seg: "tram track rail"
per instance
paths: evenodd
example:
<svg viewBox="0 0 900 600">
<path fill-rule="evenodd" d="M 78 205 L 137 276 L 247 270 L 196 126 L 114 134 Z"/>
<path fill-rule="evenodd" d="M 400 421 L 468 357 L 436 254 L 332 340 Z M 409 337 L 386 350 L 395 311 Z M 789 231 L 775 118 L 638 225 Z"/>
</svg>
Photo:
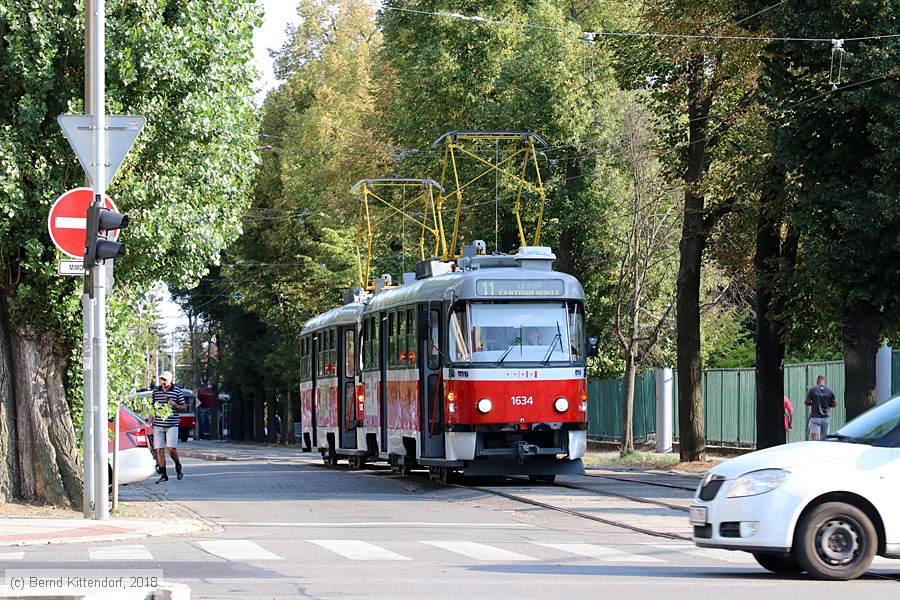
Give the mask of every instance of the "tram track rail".
<svg viewBox="0 0 900 600">
<path fill-rule="evenodd" d="M 550 510 L 571 516 L 596 522 L 642 534 L 671 540 L 686 541 L 691 541 L 690 537 L 667 532 L 653 530 L 590 514 L 558 506 L 516 494 L 480 486 L 473 486 L 462 484 L 443 484 L 451 487 L 455 487 L 473 490 L 493 495 L 517 502 Z"/>
<path fill-rule="evenodd" d="M 629 477 L 603 474 L 585 473 L 585 477 L 614 480 L 624 482 L 641 485 L 645 485 L 665 488 L 682 490 L 691 492 L 695 492 L 697 488 L 696 484 L 692 486 L 680 485 L 673 483 L 668 483 L 657 481 L 650 481 Z"/>
</svg>

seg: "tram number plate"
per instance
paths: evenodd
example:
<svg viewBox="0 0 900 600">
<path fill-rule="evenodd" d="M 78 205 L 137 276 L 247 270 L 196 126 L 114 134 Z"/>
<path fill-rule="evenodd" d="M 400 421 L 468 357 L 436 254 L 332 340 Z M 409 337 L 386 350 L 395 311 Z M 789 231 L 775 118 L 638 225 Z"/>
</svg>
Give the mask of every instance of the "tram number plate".
<svg viewBox="0 0 900 600">
<path fill-rule="evenodd" d="M 702 526 L 708 524 L 707 507 L 701 506 L 691 506 L 689 510 L 689 520 L 692 525 Z"/>
<path fill-rule="evenodd" d="M 533 405 L 534 401 L 532 396 L 515 396 L 511 397 L 512 406 L 522 406 Z"/>
</svg>

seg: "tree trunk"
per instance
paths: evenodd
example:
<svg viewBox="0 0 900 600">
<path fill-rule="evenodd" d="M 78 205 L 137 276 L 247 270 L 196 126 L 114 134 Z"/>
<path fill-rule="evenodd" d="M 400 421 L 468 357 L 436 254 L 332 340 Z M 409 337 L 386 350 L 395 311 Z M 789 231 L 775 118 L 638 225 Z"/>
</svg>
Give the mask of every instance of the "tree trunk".
<svg viewBox="0 0 900 600">
<path fill-rule="evenodd" d="M 294 443 L 293 434 L 295 413 L 293 404 L 294 400 L 290 388 L 288 388 L 285 393 L 285 412 L 283 421 L 282 444 L 285 445 L 291 445 Z"/>
<path fill-rule="evenodd" d="M 25 500 L 81 509 L 83 497 L 83 469 L 63 384 L 67 356 L 56 339 L 48 333 L 32 337 L 22 325 L 12 326 L 8 318 L 4 297 L 0 295 L 0 379 L 0 404 L 3 408 L 2 420 L 7 426 L 0 425 L 0 435 L 4 435 L 2 479 L 7 481 L 3 495 L 15 493 Z M 14 430 L 8 426 L 10 418 L 15 420 Z"/>
<path fill-rule="evenodd" d="M 266 442 L 266 437 L 265 428 L 266 392 L 258 387 L 252 389 L 250 395 L 253 400 L 253 441 L 258 442 Z"/>
<path fill-rule="evenodd" d="M 20 495 L 18 483 L 18 472 L 15 448 L 16 431 L 15 426 L 15 402 L 13 384 L 12 362 L 9 345 L 9 338 L 7 334 L 5 313 L 2 304 L 4 299 L 0 298 L 0 504 L 7 502 Z"/>
<path fill-rule="evenodd" d="M 265 390 L 266 414 L 266 428 L 267 433 L 265 441 L 269 443 L 276 443 L 279 430 L 277 423 L 276 397 L 275 390 L 268 387 Z"/>
<path fill-rule="evenodd" d="M 756 448 L 761 449 L 786 443 L 786 433 L 784 429 L 784 362 L 785 348 L 783 338 L 784 324 L 779 315 L 774 297 L 776 293 L 774 281 L 778 274 L 781 255 L 779 226 L 768 213 L 767 205 L 772 198 L 763 198 L 759 206 L 754 263 L 756 279 Z"/>
<path fill-rule="evenodd" d="M 220 418 L 220 412 L 221 412 L 219 396 L 219 389 L 216 387 L 212 387 L 212 396 L 210 406 L 210 439 L 215 440 L 221 439 Z"/>
<path fill-rule="evenodd" d="M 625 363 L 623 400 L 622 413 L 622 443 L 620 449 L 622 455 L 629 454 L 634 452 L 633 422 L 635 380 L 636 372 L 635 353 L 633 349 L 629 349 L 625 354 Z"/>
<path fill-rule="evenodd" d="M 685 201 L 677 283 L 676 311 L 679 418 L 679 444 L 681 461 L 703 460 L 705 452 L 705 429 L 701 391 L 702 367 L 700 325 L 700 291 L 702 259 L 707 236 L 704 220 L 705 215 L 704 196 L 697 191 L 697 186 L 705 170 L 706 162 L 705 158 L 707 123 L 711 100 L 701 98 L 702 80 L 702 60 L 696 60 L 692 68 L 694 73 L 690 82 L 688 103 L 689 131 L 688 165 L 685 175 Z"/>
<path fill-rule="evenodd" d="M 844 398 L 847 420 L 852 419 L 875 405 L 876 365 L 876 355 L 879 345 L 879 337 L 882 325 L 881 315 L 878 309 L 870 306 L 856 306 L 847 311 L 843 331 L 843 355 L 845 366 L 845 394 Z"/>
</svg>

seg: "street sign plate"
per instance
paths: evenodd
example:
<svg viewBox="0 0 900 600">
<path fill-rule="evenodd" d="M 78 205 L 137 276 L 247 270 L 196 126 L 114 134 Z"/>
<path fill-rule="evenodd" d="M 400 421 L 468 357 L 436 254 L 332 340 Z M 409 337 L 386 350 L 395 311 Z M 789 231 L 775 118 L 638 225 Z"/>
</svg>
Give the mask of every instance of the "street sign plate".
<svg viewBox="0 0 900 600">
<path fill-rule="evenodd" d="M 124 158 L 130 150 L 146 123 L 146 117 L 134 115 L 107 115 L 106 120 L 106 135 L 107 145 L 106 186 L 112 180 Z M 82 167 L 88 178 L 92 181 L 93 169 L 93 142 L 92 135 L 93 117 L 89 115 L 60 115 L 57 119 L 67 139 L 75 152 Z"/>
<path fill-rule="evenodd" d="M 85 272 L 82 260 L 60 260 L 58 263 L 58 274 L 68 276 L 84 276 Z"/>
<path fill-rule="evenodd" d="M 235 301 L 240 302 L 243 298 L 244 297 L 242 293 L 243 292 L 238 291 L 234 292 L 233 297 Z"/>
<path fill-rule="evenodd" d="M 75 188 L 64 193 L 55 201 L 48 215 L 48 230 L 55 245 L 65 254 L 73 258 L 79 259 L 83 258 L 86 235 L 86 224 L 87 210 L 93 199 L 93 191 L 89 188 Z M 118 212 L 117 208 L 110 198 L 105 197 L 105 207 L 113 211 Z M 115 230 L 111 239 L 116 240 L 118 236 L 119 230 Z"/>
</svg>

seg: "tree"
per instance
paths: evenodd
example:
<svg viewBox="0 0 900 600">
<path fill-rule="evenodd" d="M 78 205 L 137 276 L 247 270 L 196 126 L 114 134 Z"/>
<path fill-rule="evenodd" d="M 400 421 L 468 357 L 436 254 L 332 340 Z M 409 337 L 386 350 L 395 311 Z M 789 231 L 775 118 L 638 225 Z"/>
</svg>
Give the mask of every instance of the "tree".
<svg viewBox="0 0 900 600">
<path fill-rule="evenodd" d="M 676 267 L 675 263 L 678 204 L 652 152 L 652 133 L 648 110 L 633 97 L 626 97 L 619 125 L 621 136 L 617 154 L 623 177 L 627 180 L 625 196 L 617 202 L 616 211 L 621 233 L 617 240 L 618 264 L 617 283 L 615 289 L 613 331 L 624 359 L 624 382 L 621 453 L 626 454 L 634 451 L 633 416 L 635 376 L 638 369 L 648 358 L 660 337 L 671 330 L 670 317 L 674 304 L 674 290 L 672 284 Z"/>
<path fill-rule="evenodd" d="M 46 233 L 46 211 L 52 199 L 84 178 L 55 121 L 58 114 L 81 111 L 83 90 L 83 3 L 9 0 L 0 11 L 0 78 L 5 84 L 0 106 L 0 267 L 0 425 L 0 499 L 17 497 L 79 507 L 82 497 L 81 467 L 71 408 L 80 406 L 80 282 L 55 275 L 56 255 Z M 146 115 L 149 123 L 109 191 L 122 209 L 133 217 L 125 237 L 129 255 L 116 263 L 117 297 L 110 301 L 126 312 L 154 279 L 183 284 L 197 278 L 239 230 L 239 220 L 251 174 L 255 114 L 252 103 L 252 30 L 259 16 L 252 0 L 200 0 L 186 5 L 152 0 L 109 0 L 110 24 L 107 37 L 107 111 L 112 114 L 135 113 Z M 139 378 L 138 361 L 111 361 L 111 398 L 127 393 Z M 116 336 L 127 336 L 128 318 L 110 322 L 111 352 Z"/>
<path fill-rule="evenodd" d="M 717 159 L 717 155 L 755 88 L 757 43 L 749 40 L 691 38 L 698 33 L 739 36 L 745 32 L 735 23 L 736 7 L 732 2 L 709 3 L 692 0 L 655 0 L 640 6 L 639 22 L 645 31 L 662 34 L 631 42 L 629 46 L 617 46 L 618 75 L 624 86 L 635 89 L 651 88 L 654 107 L 663 130 L 662 144 L 671 154 L 672 175 L 682 181 L 684 198 L 676 303 L 680 454 L 682 461 L 702 459 L 705 449 L 705 432 L 701 391 L 702 370 L 701 305 L 702 268 L 711 232 L 732 205 L 706 192 L 704 185 L 706 175 Z"/>
</svg>

